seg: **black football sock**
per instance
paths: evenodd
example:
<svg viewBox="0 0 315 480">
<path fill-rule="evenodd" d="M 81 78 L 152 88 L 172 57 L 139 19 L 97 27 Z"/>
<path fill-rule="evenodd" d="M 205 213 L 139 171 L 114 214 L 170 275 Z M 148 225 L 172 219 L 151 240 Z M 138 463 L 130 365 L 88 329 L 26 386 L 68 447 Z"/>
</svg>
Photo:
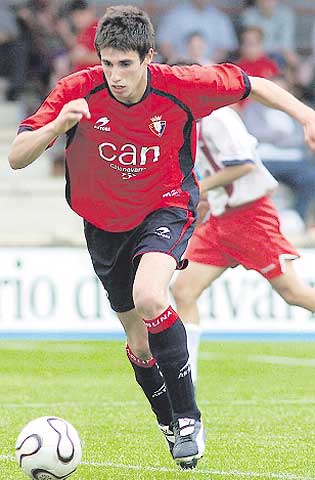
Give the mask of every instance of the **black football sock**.
<svg viewBox="0 0 315 480">
<path fill-rule="evenodd" d="M 152 409 L 156 416 L 159 424 L 164 425 L 170 425 L 173 420 L 173 414 L 170 401 L 168 395 L 166 385 L 162 374 L 154 358 L 147 361 L 144 361 L 140 359 L 133 353 L 128 345 L 126 345 L 126 353 L 134 371 L 136 380 L 142 389 L 150 404 Z"/>
<path fill-rule="evenodd" d="M 184 417 L 200 419 L 200 412 L 195 401 L 194 390 L 191 377 L 186 332 L 184 326 L 175 311 L 170 307 L 158 317 L 150 320 L 144 319 L 149 333 L 149 342 L 151 351 L 161 370 L 166 384 L 174 415 L 174 420 Z"/>
</svg>

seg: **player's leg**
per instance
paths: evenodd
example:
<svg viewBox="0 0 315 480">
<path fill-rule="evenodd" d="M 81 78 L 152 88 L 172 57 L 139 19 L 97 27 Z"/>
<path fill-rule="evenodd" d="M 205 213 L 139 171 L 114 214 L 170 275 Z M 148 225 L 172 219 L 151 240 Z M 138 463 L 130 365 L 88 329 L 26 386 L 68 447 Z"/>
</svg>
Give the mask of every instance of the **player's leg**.
<svg viewBox="0 0 315 480">
<path fill-rule="evenodd" d="M 270 279 L 268 279 L 271 285 L 288 304 L 302 307 L 312 312 L 315 312 L 315 288 L 311 287 L 303 282 L 296 272 L 292 260 L 286 260 L 283 273 L 280 275 Z"/>
<path fill-rule="evenodd" d="M 197 378 L 197 362 L 200 334 L 199 315 L 197 305 L 197 301 L 202 291 L 221 275 L 228 267 L 234 265 L 230 258 L 225 255 L 220 243 L 220 238 L 216 226 L 216 220 L 212 215 L 208 220 L 199 225 L 190 239 L 185 255 L 189 262 L 188 267 L 184 270 L 180 272 L 172 288 L 175 297 L 177 308 L 186 328 L 188 348 L 192 372 L 192 378 L 195 386 Z"/>
<path fill-rule="evenodd" d="M 159 426 L 167 441 L 170 449 L 172 452 L 174 441 L 174 436 L 173 431 L 168 427 L 172 424 L 173 418 L 173 414 L 164 379 L 155 359 L 152 356 L 149 346 L 147 329 L 142 319 L 135 309 L 126 312 L 117 313 L 126 333 L 127 338 L 126 353 L 135 374 L 136 381 L 140 385 L 150 404 L 152 409 L 156 416 Z"/>
<path fill-rule="evenodd" d="M 229 255 L 246 268 L 255 270 L 268 280 L 272 286 L 288 304 L 300 306 L 312 312 L 315 312 L 315 289 L 303 283 L 295 271 L 292 261 L 300 256 L 295 248 L 282 234 L 278 214 L 271 201 L 267 198 L 261 198 L 255 202 L 237 209 L 230 216 L 222 216 L 220 228 L 226 232 L 226 237 L 223 244 L 225 249 Z M 238 225 L 237 229 L 233 229 L 233 225 Z"/>
<path fill-rule="evenodd" d="M 101 230 L 85 221 L 85 234 L 89 251 L 95 271 L 106 291 L 111 307 L 117 314 L 122 323 L 127 335 L 128 348 L 126 350 L 128 358 L 133 368 L 136 379 L 150 403 L 152 409 L 157 417 L 160 427 L 167 427 L 162 429 L 164 435 L 169 440 L 169 432 L 168 427 L 173 419 L 173 414 L 166 389 L 164 387 L 164 381 L 157 364 L 150 351 L 147 330 L 142 319 L 135 310 L 132 294 L 132 288 L 135 272 L 135 268 L 132 263 L 134 244 L 137 235 L 133 232 L 112 234 Z"/>
<path fill-rule="evenodd" d="M 176 462 L 181 464 L 183 468 L 189 468 L 195 465 L 198 458 L 202 456 L 205 448 L 203 427 L 200 418 L 200 412 L 195 401 L 190 369 L 185 328 L 177 314 L 170 305 L 168 287 L 176 266 L 176 262 L 174 258 L 164 253 L 150 252 L 142 255 L 136 274 L 134 283 L 133 296 L 136 309 L 143 319 L 148 329 L 150 349 L 164 376 L 174 415 L 174 423 L 175 443 L 173 451 L 173 455 Z"/>
<path fill-rule="evenodd" d="M 195 387 L 197 380 L 197 371 L 198 355 L 201 331 L 200 324 L 200 320 L 197 301 L 202 292 L 214 282 L 225 271 L 227 267 L 221 267 L 190 261 L 188 266 L 185 270 L 180 271 L 171 289 L 174 299 L 176 303 L 177 311 L 186 328 L 188 350 L 191 368 L 192 380 Z"/>
<path fill-rule="evenodd" d="M 315 288 L 310 287 L 301 280 L 294 269 L 293 260 L 300 256 L 292 244 L 285 238 L 280 229 L 280 223 L 277 211 L 271 201 L 267 198 L 263 198 L 249 205 L 237 210 L 233 216 L 233 222 L 237 222 L 239 228 L 235 235 L 233 231 L 228 231 L 229 224 L 224 225 L 227 234 L 225 245 L 230 255 L 246 268 L 256 270 L 268 280 L 272 286 L 288 304 L 300 306 L 312 312 L 315 312 Z M 226 218 L 228 222 L 232 218 Z M 246 231 L 246 235 L 241 234 Z"/>
<path fill-rule="evenodd" d="M 304 283 L 295 271 L 292 260 L 298 258 L 299 254 L 293 246 L 283 235 L 280 229 L 280 223 L 277 211 L 271 201 L 267 198 L 263 198 L 247 206 L 236 209 L 232 215 L 222 218 L 220 228 L 227 232 L 223 246 L 230 256 L 246 268 L 255 270 L 268 280 L 272 286 L 288 304 L 302 307 L 312 312 L 315 312 L 315 289 Z M 233 224 L 239 227 L 234 231 Z M 222 221 L 226 222 L 223 226 Z"/>
</svg>

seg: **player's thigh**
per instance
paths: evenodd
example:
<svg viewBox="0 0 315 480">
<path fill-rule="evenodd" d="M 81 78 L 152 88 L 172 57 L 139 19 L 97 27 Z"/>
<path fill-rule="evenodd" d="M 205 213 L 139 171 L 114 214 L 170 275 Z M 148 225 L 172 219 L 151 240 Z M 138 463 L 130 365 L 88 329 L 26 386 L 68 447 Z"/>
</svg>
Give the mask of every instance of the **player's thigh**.
<svg viewBox="0 0 315 480">
<path fill-rule="evenodd" d="M 185 269 L 179 272 L 171 288 L 175 300 L 186 302 L 197 300 L 201 293 L 217 279 L 229 267 L 223 267 L 195 262 L 189 261 L 188 267 Z"/>
<path fill-rule="evenodd" d="M 151 301 L 154 301 L 159 299 L 163 302 L 166 300 L 169 284 L 176 267 L 176 260 L 170 255 L 160 252 L 149 252 L 142 255 L 139 263 L 135 277 L 133 289 L 133 295 L 136 306 L 140 299 Z"/>
<path fill-rule="evenodd" d="M 105 290 L 112 309 L 116 312 L 128 312 L 134 308 L 132 293 L 132 287 L 135 271 L 132 261 L 133 255 L 135 231 L 114 233 L 104 231 L 85 221 L 84 224 L 87 245 L 94 269 Z"/>
<path fill-rule="evenodd" d="M 144 315 L 154 315 L 146 318 L 152 318 L 164 311 L 169 305 L 168 287 L 173 274 L 176 268 L 182 268 L 182 256 L 186 250 L 188 241 L 192 234 L 194 218 L 193 212 L 181 208 L 171 207 L 156 210 L 146 217 L 139 228 L 138 239 L 134 254 L 134 264 L 138 262 L 133 289 L 133 297 L 136 308 Z"/>
<path fill-rule="evenodd" d="M 299 293 L 301 289 L 305 288 L 304 284 L 298 275 L 295 270 L 294 265 L 292 260 L 286 260 L 284 266 L 283 273 L 280 275 L 270 279 L 268 279 L 273 289 L 279 293 L 284 298 L 288 297 L 292 297 Z"/>
</svg>

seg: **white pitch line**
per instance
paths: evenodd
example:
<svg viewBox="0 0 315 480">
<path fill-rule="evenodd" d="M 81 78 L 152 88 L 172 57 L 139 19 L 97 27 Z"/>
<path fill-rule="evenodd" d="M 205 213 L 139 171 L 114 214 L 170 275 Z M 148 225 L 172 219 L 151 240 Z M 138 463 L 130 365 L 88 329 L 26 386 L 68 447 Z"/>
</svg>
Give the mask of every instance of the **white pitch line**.
<svg viewBox="0 0 315 480">
<path fill-rule="evenodd" d="M 199 469 L 190 472 L 196 475 L 214 475 L 226 477 L 230 477 L 235 476 L 249 478 L 256 478 L 286 480 L 315 480 L 315 477 L 307 477 L 298 475 L 283 473 L 246 472 L 238 471 L 224 471 L 205 469 Z M 177 473 L 180 471 L 178 468 L 156 467 L 152 467 L 137 465 L 120 464 L 116 464 L 111 462 L 80 462 L 84 465 L 95 467 L 102 467 L 134 470 L 139 471 L 151 471 L 171 473 Z"/>
<path fill-rule="evenodd" d="M 285 473 L 244 472 L 240 471 L 222 471 L 206 469 L 198 469 L 193 471 L 189 471 L 190 474 L 197 475 L 213 475 L 227 477 L 232 477 L 234 476 L 248 478 L 258 478 L 278 480 L 315 480 L 315 478 Z M 146 471 L 170 473 L 179 473 L 181 469 L 177 468 L 159 467 L 154 467 L 137 465 L 108 462 L 89 462 L 85 461 L 80 463 L 82 465 L 99 468 L 114 468 L 123 470 Z M 0 455 L 0 460 L 16 462 L 15 457 L 7 455 Z"/>
<path fill-rule="evenodd" d="M 208 400 L 200 400 L 197 404 L 204 405 L 226 405 L 226 404 L 235 406 L 240 405 L 240 406 L 253 405 L 263 406 L 264 405 L 315 405 L 315 398 L 305 399 L 266 399 L 262 399 L 242 400 L 232 399 Z"/>
<path fill-rule="evenodd" d="M 8 455 L 6 455 L 0 454 L 0 460 L 3 460 L 16 461 L 15 457 Z"/>
<path fill-rule="evenodd" d="M 265 363 L 279 365 L 283 365 L 297 367 L 315 367 L 315 358 L 303 358 L 282 356 L 262 355 L 246 355 L 242 354 L 236 355 L 229 355 L 217 352 L 201 352 L 199 357 L 203 360 L 213 361 L 224 360 L 230 361 L 239 360 L 245 361 Z"/>
<path fill-rule="evenodd" d="M 251 399 L 247 400 L 237 399 L 200 400 L 199 405 L 231 405 L 235 406 L 240 405 L 240 406 L 255 405 L 311 405 L 315 405 L 315 398 L 287 399 L 270 399 Z M 11 409 L 18 408 L 23 409 L 46 408 L 50 408 L 69 407 L 76 408 L 93 407 L 91 406 L 100 407 L 100 402 L 55 402 L 53 403 L 0 403 L 0 409 Z M 108 402 L 108 401 L 101 405 L 103 409 L 130 407 L 138 407 L 144 404 L 140 401 L 116 401 Z"/>
<path fill-rule="evenodd" d="M 251 361 L 266 363 L 273 364 L 290 366 L 299 367 L 315 367 L 315 359 L 300 358 L 280 356 L 262 355 L 251 355 L 246 358 Z"/>
<path fill-rule="evenodd" d="M 87 407 L 96 406 L 100 406 L 100 402 L 59 402 L 49 403 L 51 402 L 43 403 L 30 403 L 24 402 L 26 403 L 0 403 L 0 408 L 10 408 L 8 409 L 15 408 L 45 408 L 50 407 L 48 408 L 69 407 L 75 408 L 77 407 L 81 408 L 85 406 Z M 118 401 L 106 402 L 101 405 L 103 409 L 107 408 L 135 407 L 142 405 L 142 402 L 135 401 L 131 400 L 132 401 Z"/>
<path fill-rule="evenodd" d="M 57 344 L 55 343 L 40 344 L 35 341 L 29 342 L 10 342 L 12 341 L 4 342 L 0 341 L 0 350 L 14 351 L 18 351 L 47 352 L 45 351 L 60 353 L 69 353 L 94 352 L 94 347 L 90 345 L 87 345 L 75 343 L 67 343 L 61 342 Z"/>
<path fill-rule="evenodd" d="M 214 352 L 210 352 L 206 351 L 208 352 L 200 352 L 198 357 L 204 360 L 228 360 L 233 358 L 233 356 L 232 355 L 228 355 L 224 353 Z"/>
<path fill-rule="evenodd" d="M 25 402 L 27 403 L 0 403 L 0 408 L 37 408 L 56 407 L 65 406 L 74 407 L 78 405 L 80 405 L 74 402 L 64 402 L 44 403 L 29 403 Z"/>
</svg>

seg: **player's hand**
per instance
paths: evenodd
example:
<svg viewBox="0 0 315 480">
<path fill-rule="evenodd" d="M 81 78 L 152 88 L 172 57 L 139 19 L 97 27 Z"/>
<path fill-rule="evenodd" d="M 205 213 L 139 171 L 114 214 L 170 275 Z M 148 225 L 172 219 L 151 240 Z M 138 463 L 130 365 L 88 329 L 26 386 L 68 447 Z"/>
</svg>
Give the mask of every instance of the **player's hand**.
<svg viewBox="0 0 315 480">
<path fill-rule="evenodd" d="M 79 99 L 73 100 L 64 105 L 56 119 L 53 121 L 54 129 L 56 133 L 56 137 L 68 131 L 75 125 L 84 117 L 88 119 L 91 117 L 89 109 L 87 102 L 83 97 Z"/>
<path fill-rule="evenodd" d="M 197 216 L 196 227 L 200 225 L 202 223 L 210 208 L 210 206 L 206 195 L 201 195 L 200 198 L 199 203 L 197 207 Z"/>
</svg>

